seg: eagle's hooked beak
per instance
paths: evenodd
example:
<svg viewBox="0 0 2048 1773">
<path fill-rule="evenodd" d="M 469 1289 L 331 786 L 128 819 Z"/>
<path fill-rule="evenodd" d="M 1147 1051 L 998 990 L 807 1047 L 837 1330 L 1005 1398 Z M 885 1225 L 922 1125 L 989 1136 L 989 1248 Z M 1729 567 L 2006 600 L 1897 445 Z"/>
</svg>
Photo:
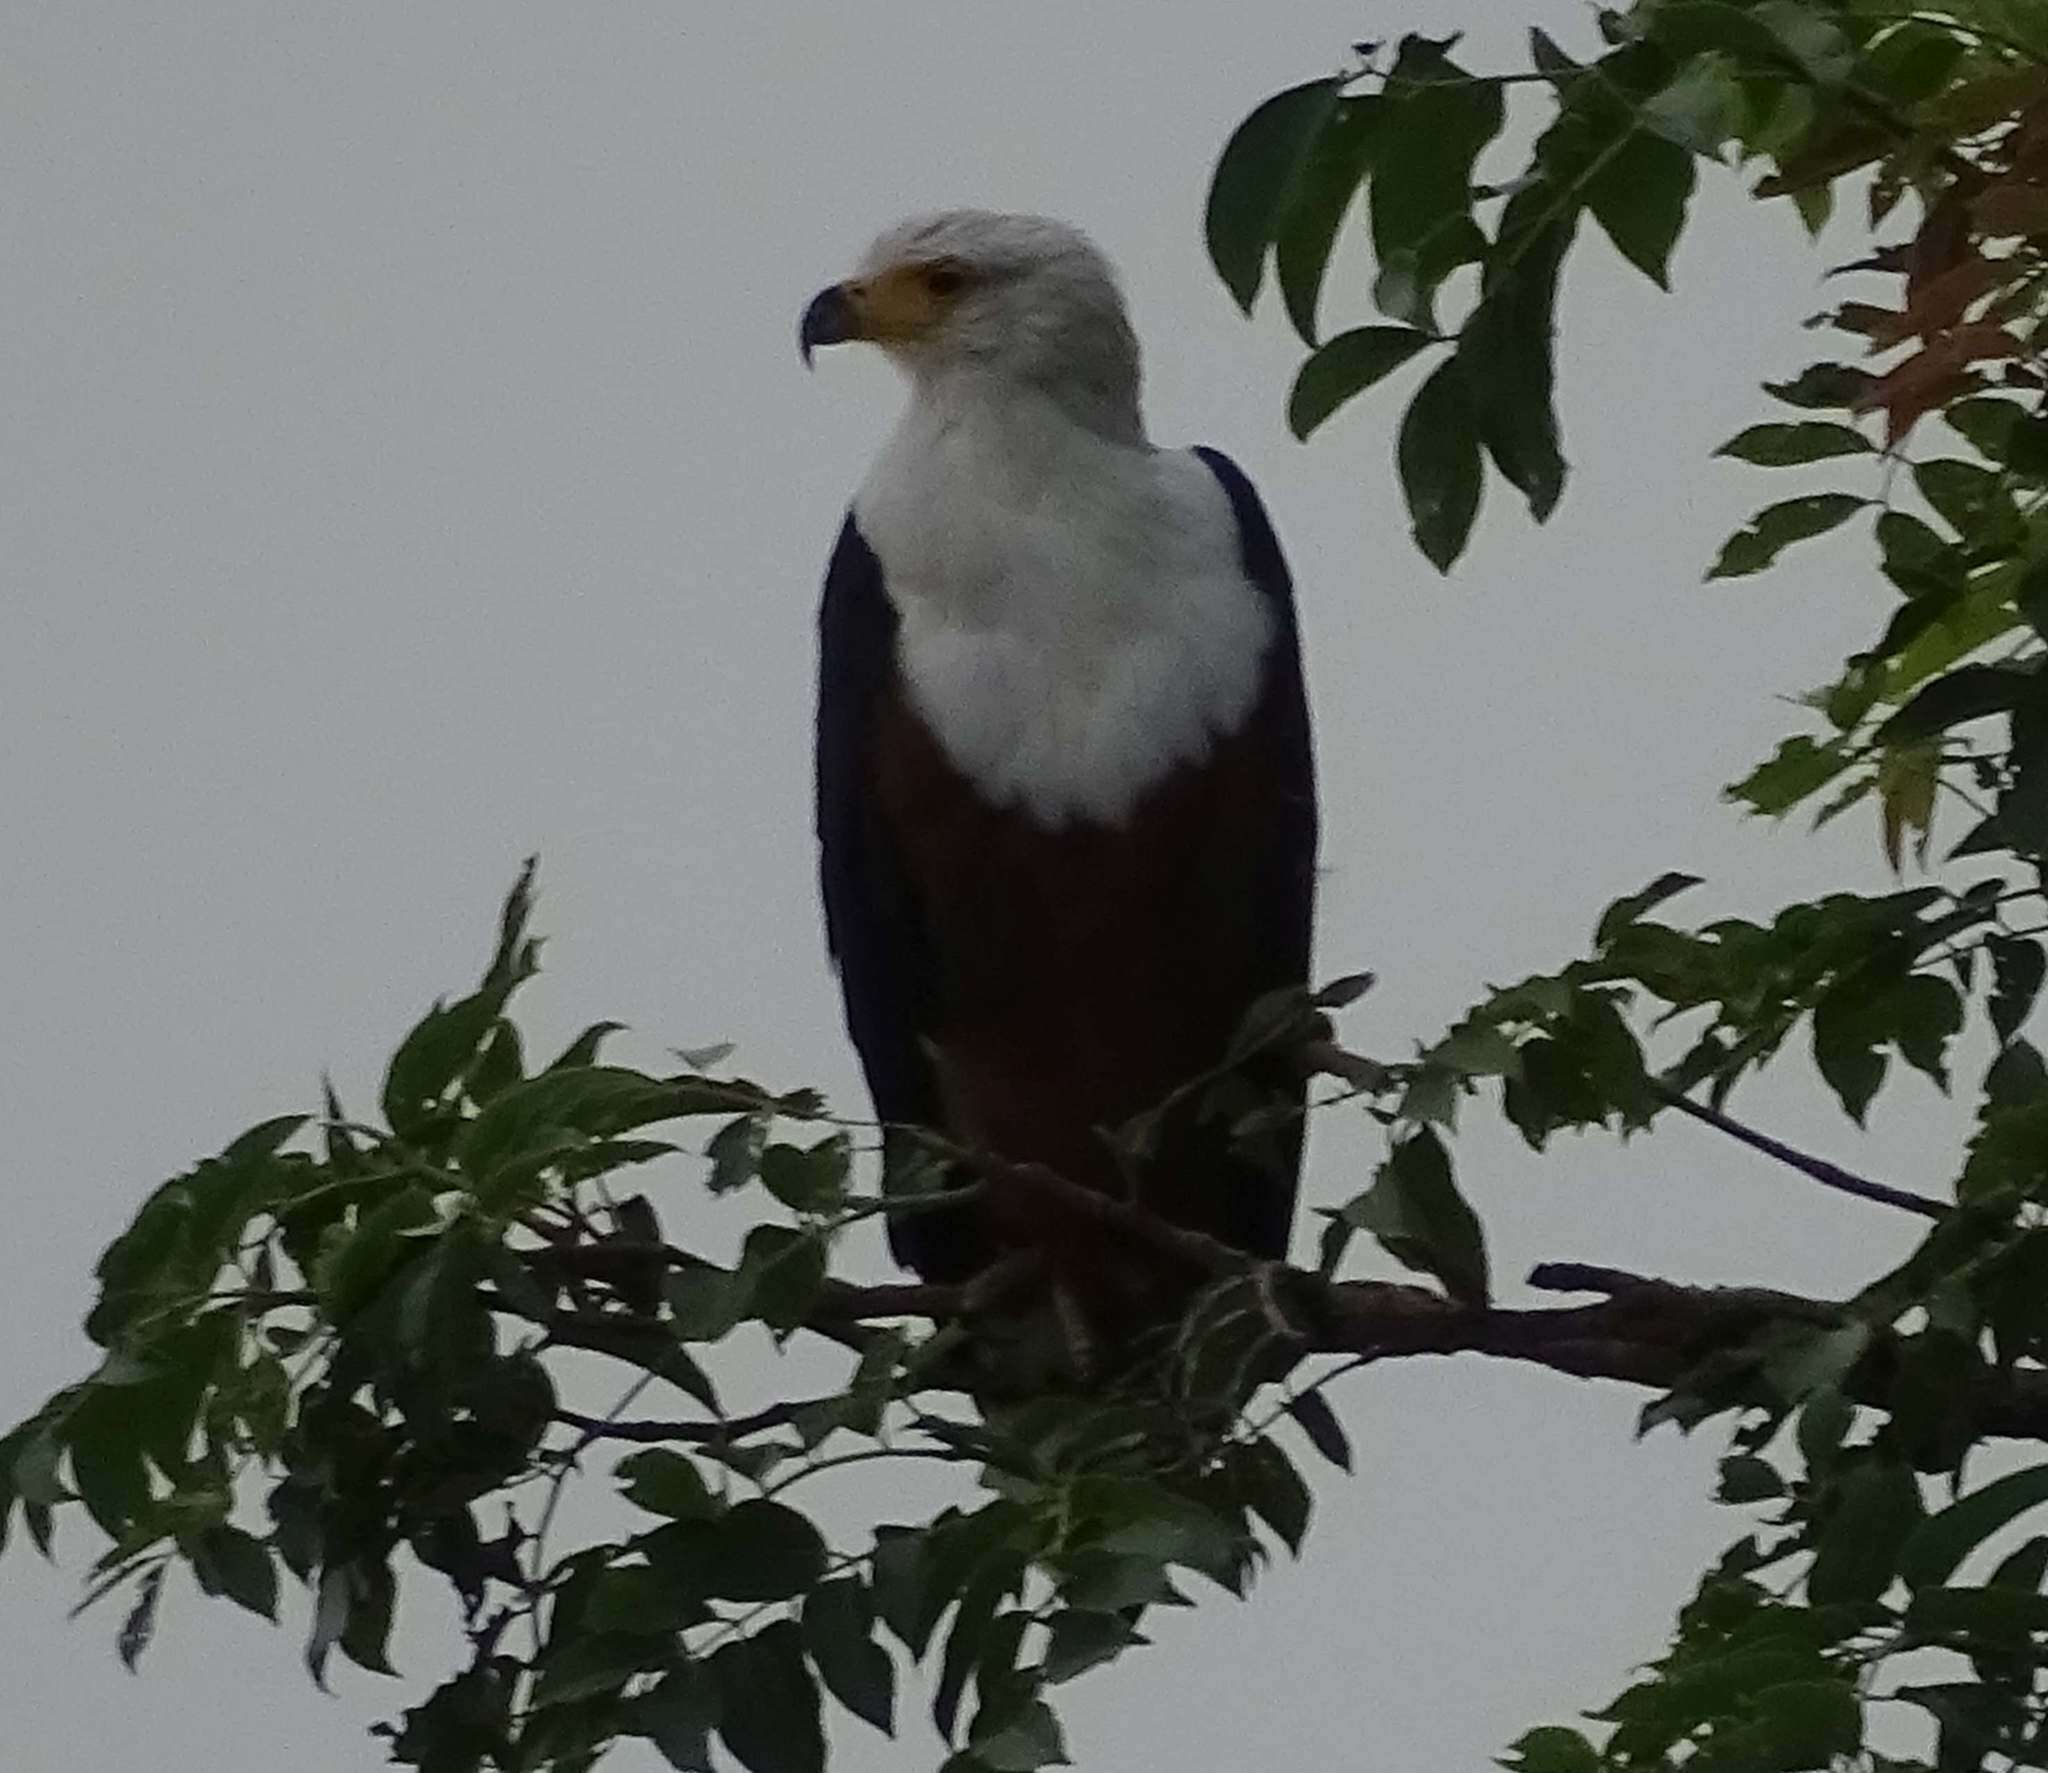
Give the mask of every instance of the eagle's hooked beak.
<svg viewBox="0 0 2048 1773">
<path fill-rule="evenodd" d="M 800 355 L 806 368 L 811 367 L 815 347 L 847 341 L 860 336 L 855 305 L 845 284 L 835 284 L 817 294 L 804 311 L 799 330 Z"/>
</svg>

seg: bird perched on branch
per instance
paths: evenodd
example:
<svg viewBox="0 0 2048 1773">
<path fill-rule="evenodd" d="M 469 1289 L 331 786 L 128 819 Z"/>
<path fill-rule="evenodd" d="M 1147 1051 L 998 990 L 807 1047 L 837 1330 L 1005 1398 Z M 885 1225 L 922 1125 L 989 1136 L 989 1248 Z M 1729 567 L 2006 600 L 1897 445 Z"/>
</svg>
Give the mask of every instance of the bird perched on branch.
<svg viewBox="0 0 2048 1773">
<path fill-rule="evenodd" d="M 1308 720 L 1289 575 L 1259 499 L 1242 473 L 1217 451 L 1155 448 L 1141 423 L 1139 350 L 1111 267 L 1078 230 L 1041 217 L 958 210 L 909 220 L 879 237 L 851 278 L 819 293 L 802 315 L 801 348 L 872 341 L 908 376 L 910 402 L 851 503 L 823 589 L 817 744 L 817 818 L 828 941 L 842 980 L 847 1019 L 879 1117 L 1115 1195 L 1262 1259 L 1284 1256 L 1300 1163 L 1299 1113 L 1270 1116 L 1262 1151 L 1237 1138 L 1214 1092 L 1186 1092 L 1137 1149 L 1116 1130 L 1221 1065 L 1249 1006 L 1307 978 L 1317 820 Z M 1057 1191 L 1004 1188 L 998 1174 L 960 1204 L 891 1216 L 892 1251 L 929 1280 L 961 1281 L 1026 1252 L 1094 1366 L 1188 1295 L 1161 1255 L 1058 1208 Z M 899 1188 L 915 1165 L 915 1140 L 891 1134 L 886 1168 Z M 1302 1081 L 1268 1062 L 1260 1083 L 1299 1110 Z"/>
</svg>

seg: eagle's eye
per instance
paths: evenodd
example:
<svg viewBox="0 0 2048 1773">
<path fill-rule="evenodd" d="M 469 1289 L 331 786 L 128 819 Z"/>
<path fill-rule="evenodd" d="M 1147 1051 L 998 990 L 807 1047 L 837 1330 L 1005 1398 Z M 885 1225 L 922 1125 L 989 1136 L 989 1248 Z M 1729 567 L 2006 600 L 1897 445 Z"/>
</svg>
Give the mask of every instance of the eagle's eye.
<svg viewBox="0 0 2048 1773">
<path fill-rule="evenodd" d="M 957 294 L 967 283 L 968 277 L 964 268 L 953 262 L 939 262 L 926 267 L 923 273 L 923 281 L 928 291 L 935 296 L 947 297 Z"/>
</svg>

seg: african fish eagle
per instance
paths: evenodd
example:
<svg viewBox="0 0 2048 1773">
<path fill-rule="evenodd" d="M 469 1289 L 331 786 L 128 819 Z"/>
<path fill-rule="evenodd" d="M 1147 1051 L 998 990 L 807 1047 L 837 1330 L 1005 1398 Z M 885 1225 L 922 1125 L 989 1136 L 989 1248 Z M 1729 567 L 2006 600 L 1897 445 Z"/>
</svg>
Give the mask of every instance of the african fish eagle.
<svg viewBox="0 0 2048 1773">
<path fill-rule="evenodd" d="M 1141 425 L 1139 350 L 1111 267 L 1084 234 L 1048 218 L 964 210 L 911 219 L 880 236 L 850 279 L 820 292 L 802 315 L 801 348 L 872 340 L 908 375 L 909 405 L 856 494 L 830 563 L 822 599 L 816 809 L 828 943 L 841 977 L 848 1027 L 881 1121 L 942 1129 L 955 1142 L 1110 1192 L 1264 1259 L 1284 1256 L 1301 1156 L 1299 1115 L 1256 1157 L 1194 1101 L 1167 1117 L 1142 1163 L 1105 1135 L 1219 1063 L 1250 1004 L 1307 978 L 1318 820 L 1291 580 L 1259 499 L 1241 471 L 1217 451 L 1156 448 Z M 892 1252 L 930 1280 L 963 1280 L 1014 1251 L 1036 1250 L 1065 1301 L 1079 1299 L 1098 1330 L 1120 1335 L 1161 1298 L 1156 1256 L 1114 1245 L 1033 1193 L 1014 1201 L 993 1186 L 961 1205 L 892 1216 Z M 1303 1083 L 1290 1071 L 1264 1081 L 1298 1107 Z"/>
</svg>

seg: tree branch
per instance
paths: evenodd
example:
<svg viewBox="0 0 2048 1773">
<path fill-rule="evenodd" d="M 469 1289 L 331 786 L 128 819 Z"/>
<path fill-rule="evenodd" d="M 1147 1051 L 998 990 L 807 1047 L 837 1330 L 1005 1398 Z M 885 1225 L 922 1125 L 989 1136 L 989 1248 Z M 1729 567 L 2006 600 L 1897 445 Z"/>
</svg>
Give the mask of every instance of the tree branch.
<svg viewBox="0 0 2048 1773">
<path fill-rule="evenodd" d="M 1421 1286 L 1369 1281 L 1334 1283 L 1315 1273 L 1255 1260 L 1225 1243 L 1160 1219 L 1145 1208 L 1072 1183 L 1042 1166 L 981 1157 L 977 1164 L 990 1185 L 1040 1193 L 1056 1211 L 1113 1231 L 1214 1279 L 1253 1275 L 1279 1326 L 1302 1353 L 1342 1353 L 1373 1360 L 1468 1353 L 1535 1364 L 1564 1374 L 1663 1389 L 1678 1387 L 1718 1356 L 1717 1396 L 1745 1402 L 1745 1359 L 1764 1332 L 1789 1327 L 1824 1327 L 1850 1321 L 1848 1306 L 1763 1288 L 1689 1286 L 1585 1263 L 1540 1264 L 1528 1278 L 1539 1291 L 1601 1294 L 1597 1304 L 1515 1309 L 1462 1303 Z M 971 1321 L 991 1301 L 991 1275 L 957 1286 L 828 1282 L 804 1327 L 857 1348 L 869 1323 L 907 1318 Z M 532 1311 L 494 1294 L 491 1304 L 541 1324 L 556 1343 L 607 1354 L 660 1374 L 679 1343 L 664 1320 L 628 1312 Z M 1944 1211 L 1935 1202 L 1859 1178 L 1672 1093 L 1671 1103 L 1838 1190 L 1935 1217 Z M 2008 1370 L 1985 1387 L 1977 1419 L 1985 1436 L 2048 1441 L 2048 1370 Z M 608 1423 L 563 1415 L 584 1432 L 631 1440 L 728 1440 L 789 1421 L 807 1405 L 796 1402 L 730 1421 Z M 1882 1406 L 1891 1388 L 1898 1341 L 1881 1334 L 1846 1382 L 1850 1396 Z M 686 1266 L 699 1260 L 665 1246 L 641 1246 L 633 1256 Z M 946 1374 L 932 1372 L 920 1389 L 959 1390 Z M 1772 1401 L 1759 1383 L 1754 1401 Z"/>
<path fill-rule="evenodd" d="M 1420 1286 L 1368 1281 L 1332 1283 L 1306 1271 L 1268 1264 L 1277 1279 L 1272 1294 L 1302 1308 L 1302 1351 L 1351 1354 L 1372 1360 L 1469 1353 L 1538 1365 L 1569 1376 L 1610 1380 L 1663 1390 L 1680 1384 L 1709 1357 L 1739 1353 L 1765 1331 L 1786 1326 L 1823 1327 L 1848 1321 L 1848 1308 L 1836 1302 L 1754 1287 L 1695 1287 L 1591 1265 L 1541 1264 L 1528 1278 L 1538 1290 L 1605 1294 L 1593 1305 L 1520 1309 L 1463 1305 Z M 2048 1370 L 2009 1371 L 1986 1390 L 1978 1420 L 1989 1437 L 2048 1441 Z M 1867 1403 L 1883 1404 L 1890 1378 L 1887 1343 L 1881 1339 L 1850 1381 L 1851 1393 Z M 907 1288 L 843 1288 L 832 1309 L 857 1318 L 871 1293 L 880 1304 L 875 1316 L 900 1316 Z"/>
<path fill-rule="evenodd" d="M 1715 1107 L 1695 1101 L 1673 1087 L 1652 1078 L 1649 1088 L 1667 1105 L 1804 1174 L 1824 1187 L 1938 1220 L 1948 1210 L 1938 1201 L 1853 1174 L 1830 1161 L 1808 1155 L 1731 1117 Z"/>
<path fill-rule="evenodd" d="M 993 1184 L 1009 1192 L 1037 1195 L 1057 1213 L 1121 1233 L 1193 1269 L 1217 1277 L 1245 1271 L 1254 1263 L 1243 1251 L 1209 1235 L 1174 1224 L 1139 1205 L 1068 1180 L 1044 1164 L 1012 1162 L 984 1151 L 959 1148 L 955 1154 Z"/>
<path fill-rule="evenodd" d="M 555 1412 L 556 1419 L 579 1430 L 589 1440 L 605 1439 L 647 1443 L 678 1441 L 701 1443 L 736 1441 L 770 1428 L 785 1426 L 799 1419 L 805 1411 L 838 1401 L 833 1396 L 774 1404 L 742 1417 L 687 1420 L 671 1419 L 605 1419 L 558 1407 Z"/>
</svg>

